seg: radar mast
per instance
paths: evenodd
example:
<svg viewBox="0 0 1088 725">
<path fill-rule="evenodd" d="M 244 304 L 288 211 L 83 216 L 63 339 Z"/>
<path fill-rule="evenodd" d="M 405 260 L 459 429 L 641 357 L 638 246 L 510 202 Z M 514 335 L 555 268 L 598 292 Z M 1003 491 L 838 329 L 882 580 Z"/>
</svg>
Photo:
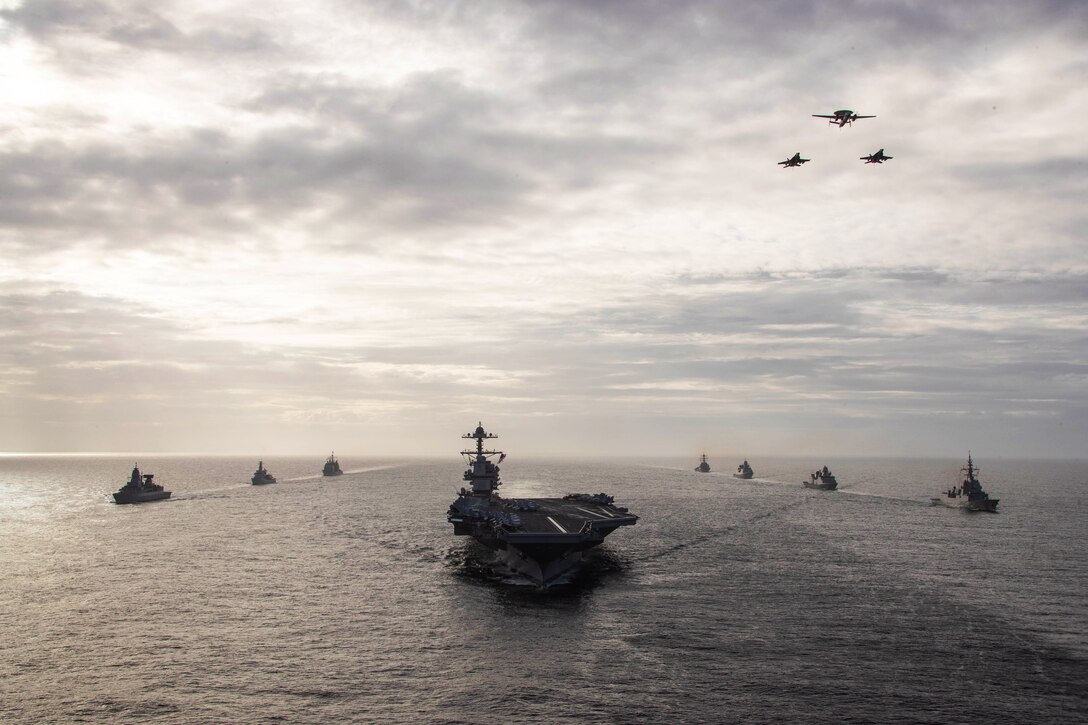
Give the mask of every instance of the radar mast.
<svg viewBox="0 0 1088 725">
<path fill-rule="evenodd" d="M 499 467 L 495 464 L 502 461 L 506 454 L 500 451 L 484 449 L 484 441 L 497 438 L 499 436 L 485 431 L 480 422 L 474 432 L 462 435 L 463 439 L 476 439 L 476 446 L 475 451 L 469 449 L 461 452 L 469 464 L 469 469 L 464 472 L 464 480 L 471 482 L 472 486 L 471 494 L 481 496 L 490 496 L 501 484 L 499 477 Z M 492 463 L 489 459 L 496 455 L 500 457 L 496 463 Z"/>
</svg>

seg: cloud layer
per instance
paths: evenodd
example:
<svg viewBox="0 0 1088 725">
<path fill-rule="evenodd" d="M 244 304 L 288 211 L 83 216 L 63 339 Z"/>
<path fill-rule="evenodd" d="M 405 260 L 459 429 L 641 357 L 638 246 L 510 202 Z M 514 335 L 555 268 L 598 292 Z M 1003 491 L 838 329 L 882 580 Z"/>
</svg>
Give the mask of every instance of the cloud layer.
<svg viewBox="0 0 1088 725">
<path fill-rule="evenodd" d="M 0 112 L 0 402 L 0 450 L 368 450 L 443 454 L 463 427 L 482 417 L 519 436 L 523 452 L 670 453 L 710 450 L 779 453 L 958 455 L 962 449 L 1021 455 L 1076 456 L 1086 427 L 1088 268 L 1084 247 L 1087 142 L 1078 128 L 1087 108 L 1084 4 L 988 2 L 987 9 L 905 3 L 371 3 L 271 4 L 256 18 L 245 6 L 32 1 L 0 8 L 3 108 Z M 840 130 L 810 116 L 844 107 L 878 116 Z M 883 147 L 895 160 L 865 167 L 857 158 Z M 775 165 L 797 150 L 814 160 L 798 170 Z"/>
</svg>

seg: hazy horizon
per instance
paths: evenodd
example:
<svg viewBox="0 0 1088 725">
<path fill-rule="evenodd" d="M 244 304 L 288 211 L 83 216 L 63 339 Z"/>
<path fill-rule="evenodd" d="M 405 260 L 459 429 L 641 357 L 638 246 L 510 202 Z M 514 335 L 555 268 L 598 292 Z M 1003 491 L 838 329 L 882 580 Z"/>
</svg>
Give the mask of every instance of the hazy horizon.
<svg viewBox="0 0 1088 725">
<path fill-rule="evenodd" d="M 32 452 L 0 451 L 0 458 L 127 458 L 197 458 L 277 461 L 312 458 L 318 466 L 328 455 L 309 452 L 296 452 L 265 454 L 258 452 L 160 451 L 100 451 Z M 740 461 L 803 461 L 829 465 L 835 461 L 945 461 L 959 466 L 965 463 L 967 454 L 958 458 L 954 456 L 897 456 L 832 454 L 764 454 L 750 455 L 725 451 L 705 451 L 713 472 L 730 473 Z M 682 464 L 686 466 L 686 460 L 697 465 L 701 455 L 667 454 L 636 455 L 624 454 L 594 455 L 590 453 L 573 454 L 560 451 L 536 453 L 526 456 L 507 456 L 504 466 L 521 462 L 536 464 L 552 461 L 620 462 L 633 465 Z M 358 462 L 383 462 L 382 468 L 410 462 L 450 463 L 456 467 L 461 459 L 457 451 L 446 455 L 432 454 L 353 452 L 335 453 L 341 465 L 349 467 Z M 1088 463 L 1088 457 L 1042 457 L 995 455 L 984 460 L 990 462 L 1011 462 L 1053 461 L 1064 463 Z M 971 453 L 977 466 L 983 460 Z"/>
<path fill-rule="evenodd" d="M 303 450 L 447 457 L 481 419 L 511 456 L 697 456 L 705 451 L 806 457 L 1083 458 L 1088 422 L 1088 141 L 1080 127 L 1088 113 L 1088 4 L 1072 2 L 954 4 L 775 2 L 343 2 L 242 4 L 97 0 L 0 0 L 0 341 L 0 452 Z M 844 108 L 877 116 L 840 129 L 812 116 Z M 881 147 L 893 159 L 880 166 L 860 162 Z M 786 170 L 777 164 L 797 152 L 812 162 Z"/>
</svg>

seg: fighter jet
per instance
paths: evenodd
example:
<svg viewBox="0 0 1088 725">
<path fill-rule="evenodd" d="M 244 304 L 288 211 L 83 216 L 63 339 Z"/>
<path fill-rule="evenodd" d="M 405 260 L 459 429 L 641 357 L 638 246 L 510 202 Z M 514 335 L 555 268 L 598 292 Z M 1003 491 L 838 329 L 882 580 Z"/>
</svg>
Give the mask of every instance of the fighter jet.
<svg viewBox="0 0 1088 725">
<path fill-rule="evenodd" d="M 866 164 L 875 163 L 879 164 L 894 157 L 884 155 L 884 149 L 882 148 L 873 154 L 867 156 L 859 157 L 861 161 L 862 159 Z"/>
<path fill-rule="evenodd" d="M 811 160 L 809 159 L 804 159 L 800 157 L 800 153 L 798 151 L 790 158 L 777 164 L 781 165 L 785 168 L 794 167 L 799 166 Z"/>
<path fill-rule="evenodd" d="M 835 111 L 833 115 L 827 115 L 813 114 L 813 117 L 831 119 L 827 122 L 830 124 L 836 124 L 842 127 L 848 124 L 852 124 L 855 120 L 865 118 L 873 118 L 876 116 L 864 116 L 858 115 L 851 110 L 844 109 Z"/>
</svg>

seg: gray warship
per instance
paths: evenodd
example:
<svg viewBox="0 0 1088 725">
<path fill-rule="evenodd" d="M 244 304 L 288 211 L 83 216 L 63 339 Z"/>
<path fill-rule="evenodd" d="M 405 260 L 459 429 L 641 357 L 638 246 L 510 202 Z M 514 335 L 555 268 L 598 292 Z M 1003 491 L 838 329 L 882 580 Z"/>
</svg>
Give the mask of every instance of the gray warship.
<svg viewBox="0 0 1088 725">
<path fill-rule="evenodd" d="M 267 469 L 264 468 L 263 461 L 260 461 L 258 468 L 254 473 L 251 479 L 252 485 L 259 485 L 276 483 L 277 479 L 269 473 Z"/>
<path fill-rule="evenodd" d="M 132 504 L 167 499 L 171 496 L 171 492 L 165 490 L 163 486 L 153 483 L 154 474 L 141 474 L 138 464 L 134 464 L 130 479 L 123 487 L 112 495 L 116 504 Z"/>
<path fill-rule="evenodd" d="M 326 477 L 341 475 L 343 473 L 338 462 L 333 452 L 327 459 L 323 467 L 322 475 Z"/>
<path fill-rule="evenodd" d="M 586 551 L 598 546 L 617 527 L 634 525 L 639 519 L 625 508 L 615 505 L 613 497 L 606 494 L 570 494 L 562 498 L 518 499 L 503 499 L 496 490 L 501 486 L 498 464 L 506 457 L 501 451 L 484 450 L 484 441 L 498 437 L 484 430 L 481 422 L 474 432 L 461 437 L 476 440 L 475 450 L 462 451 L 469 465 L 462 478 L 472 484 L 470 489 L 462 487 L 457 498 L 449 507 L 447 518 L 454 525 L 454 535 L 469 535 L 498 554 L 501 563 L 513 573 L 522 575 L 542 589 L 561 583 L 578 567 Z"/>
<path fill-rule="evenodd" d="M 747 480 L 753 478 L 754 472 L 746 458 L 738 467 L 736 472 L 732 475 L 736 478 Z"/>
<path fill-rule="evenodd" d="M 951 508 L 961 508 L 970 512 L 987 512 L 996 513 L 999 499 L 990 498 L 988 494 L 982 489 L 980 481 L 975 477 L 979 470 L 973 466 L 972 458 L 969 451 L 967 466 L 960 470 L 965 477 L 961 485 L 947 490 L 941 497 L 933 499 L 934 503 L 939 503 Z"/>
<path fill-rule="evenodd" d="M 837 480 L 825 464 L 822 469 L 819 469 L 810 475 L 810 481 L 803 481 L 803 485 L 807 488 L 822 490 L 837 490 Z"/>
<path fill-rule="evenodd" d="M 701 460 L 699 464 L 694 470 L 700 472 L 710 472 L 711 470 L 710 466 L 705 453 L 701 456 Z"/>
</svg>

